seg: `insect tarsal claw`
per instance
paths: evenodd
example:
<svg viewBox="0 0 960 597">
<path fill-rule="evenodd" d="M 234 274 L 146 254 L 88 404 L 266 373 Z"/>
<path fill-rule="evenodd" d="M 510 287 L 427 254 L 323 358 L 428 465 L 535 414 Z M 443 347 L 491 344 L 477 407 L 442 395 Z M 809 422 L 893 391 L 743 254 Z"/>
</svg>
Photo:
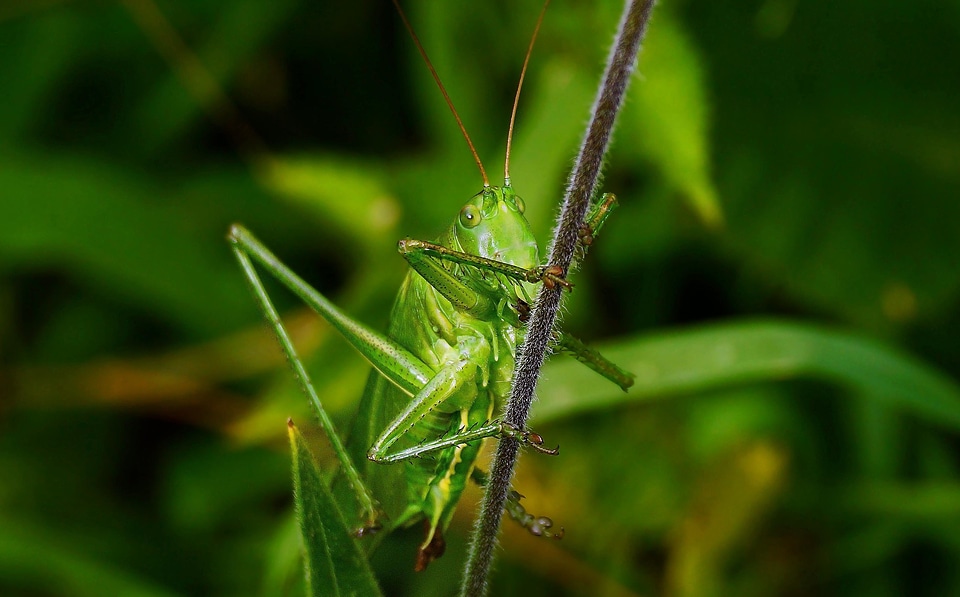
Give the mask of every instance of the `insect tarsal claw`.
<svg viewBox="0 0 960 597">
<path fill-rule="evenodd" d="M 575 286 L 566 279 L 562 268 L 555 265 L 544 267 L 542 266 L 528 271 L 527 278 L 527 282 L 542 282 L 547 288 L 552 289 L 558 285 L 569 291 Z"/>
<path fill-rule="evenodd" d="M 378 523 L 374 523 L 368 526 L 364 526 L 356 530 L 354 534 L 357 538 L 361 538 L 373 535 L 382 530 L 383 526 Z"/>
<path fill-rule="evenodd" d="M 591 228 L 585 224 L 579 229 L 578 236 L 581 244 L 588 247 L 592 245 L 594 238 Z"/>
<path fill-rule="evenodd" d="M 553 456 L 559 455 L 559 445 L 553 449 L 546 448 L 542 446 L 542 438 L 541 440 L 541 444 L 527 442 L 527 445 L 529 445 L 536 450 L 541 453 Z"/>
</svg>

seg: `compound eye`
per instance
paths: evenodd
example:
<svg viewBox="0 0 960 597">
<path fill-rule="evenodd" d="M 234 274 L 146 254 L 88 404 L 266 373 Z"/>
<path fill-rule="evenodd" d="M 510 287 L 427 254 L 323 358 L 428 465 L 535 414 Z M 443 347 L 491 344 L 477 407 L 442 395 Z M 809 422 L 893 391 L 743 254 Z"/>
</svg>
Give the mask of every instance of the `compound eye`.
<svg viewBox="0 0 960 597">
<path fill-rule="evenodd" d="M 472 204 L 468 204 L 461 209 L 460 216 L 460 222 L 462 226 L 469 229 L 477 226 L 481 220 L 481 214 L 479 208 Z"/>
<path fill-rule="evenodd" d="M 525 203 L 521 197 L 515 195 L 514 199 L 519 213 L 522 214 L 525 212 Z"/>
</svg>

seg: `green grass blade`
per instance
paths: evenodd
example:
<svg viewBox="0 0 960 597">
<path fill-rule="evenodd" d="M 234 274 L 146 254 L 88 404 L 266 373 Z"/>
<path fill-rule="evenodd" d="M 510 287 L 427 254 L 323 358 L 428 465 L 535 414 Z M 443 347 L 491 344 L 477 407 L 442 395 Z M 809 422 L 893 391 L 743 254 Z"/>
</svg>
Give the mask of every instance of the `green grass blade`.
<svg viewBox="0 0 960 597">
<path fill-rule="evenodd" d="M 304 439 L 295 426 L 290 422 L 288 428 L 293 460 L 294 494 L 296 511 L 303 539 L 305 572 L 310 595 L 320 597 L 373 596 L 382 594 L 370 569 L 365 556 L 352 536 L 343 516 L 323 480 L 318 467 Z"/>
<path fill-rule="evenodd" d="M 637 376 L 634 386 L 625 394 L 611 384 L 601 384 L 593 372 L 574 363 L 561 363 L 558 358 L 545 369 L 534 414 L 536 423 L 542 423 L 585 411 L 703 391 L 734 385 L 802 378 L 830 381 L 856 390 L 868 398 L 882 400 L 900 410 L 956 429 L 960 428 L 960 388 L 957 383 L 906 354 L 865 337 L 808 325 L 774 321 L 745 321 L 633 339 L 603 348 L 604 355 Z"/>
</svg>

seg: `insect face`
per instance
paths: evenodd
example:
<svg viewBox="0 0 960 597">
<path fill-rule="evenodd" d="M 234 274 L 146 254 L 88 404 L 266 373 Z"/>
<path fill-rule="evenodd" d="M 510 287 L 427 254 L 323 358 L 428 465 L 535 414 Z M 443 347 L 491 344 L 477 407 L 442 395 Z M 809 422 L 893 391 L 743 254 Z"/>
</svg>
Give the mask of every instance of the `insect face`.
<svg viewBox="0 0 960 597">
<path fill-rule="evenodd" d="M 515 194 L 511 187 L 495 187 L 486 188 L 475 196 L 461 209 L 459 217 L 453 227 L 453 235 L 460 251 L 530 269 L 540 264 L 537 245 L 528 222 L 523 214 L 524 206 L 523 200 Z"/>
</svg>

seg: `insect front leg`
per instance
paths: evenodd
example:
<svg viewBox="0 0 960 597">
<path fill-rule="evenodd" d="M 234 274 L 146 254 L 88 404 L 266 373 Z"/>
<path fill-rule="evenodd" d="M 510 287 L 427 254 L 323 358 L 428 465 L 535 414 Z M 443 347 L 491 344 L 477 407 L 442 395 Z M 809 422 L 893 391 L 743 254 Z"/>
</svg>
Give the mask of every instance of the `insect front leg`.
<svg viewBox="0 0 960 597">
<path fill-rule="evenodd" d="M 432 272 L 438 266 L 434 260 L 438 259 L 472 267 L 498 275 L 502 275 L 518 282 L 537 283 L 541 282 L 551 287 L 560 285 L 569 291 L 574 285 L 565 279 L 556 267 L 540 266 L 527 269 L 507 263 L 454 250 L 432 242 L 410 239 L 405 239 L 399 242 L 399 251 L 415 270 L 429 280 Z"/>
<path fill-rule="evenodd" d="M 400 251 L 416 271 L 460 310 L 479 316 L 490 316 L 491 305 L 498 317 L 507 318 L 516 328 L 525 320 L 527 303 L 520 300 L 514 308 L 504 308 L 504 300 L 495 302 L 490 296 L 479 293 L 441 265 L 438 260 L 447 260 L 492 271 L 518 281 L 528 281 L 522 277 L 529 271 L 512 265 L 454 251 L 438 245 L 421 241 L 406 240 L 400 242 Z M 634 376 L 569 334 L 561 333 L 558 340 L 558 347 L 606 378 L 615 383 L 625 391 L 634 384 Z M 614 194 L 605 194 L 601 200 L 592 207 L 587 219 L 587 225 L 595 236 L 617 204 Z"/>
</svg>

